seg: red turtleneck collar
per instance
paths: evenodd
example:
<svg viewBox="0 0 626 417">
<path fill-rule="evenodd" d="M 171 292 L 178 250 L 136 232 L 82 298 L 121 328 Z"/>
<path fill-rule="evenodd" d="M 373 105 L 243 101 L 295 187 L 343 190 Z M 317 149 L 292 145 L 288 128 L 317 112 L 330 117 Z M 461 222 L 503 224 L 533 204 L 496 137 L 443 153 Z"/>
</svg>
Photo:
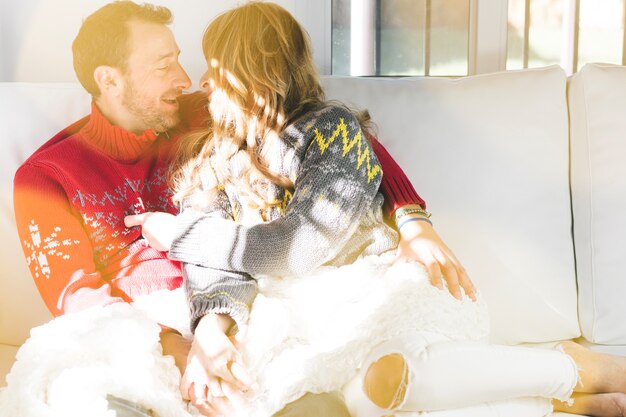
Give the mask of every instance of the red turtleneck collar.
<svg viewBox="0 0 626 417">
<path fill-rule="evenodd" d="M 102 114 L 94 102 L 92 102 L 92 108 L 90 117 L 88 122 L 81 130 L 81 136 L 89 139 L 89 143 L 109 155 L 115 159 L 125 161 L 135 160 L 142 156 L 148 148 L 150 148 L 158 136 L 152 129 L 145 130 L 140 136 L 118 126 L 112 125 Z"/>
</svg>

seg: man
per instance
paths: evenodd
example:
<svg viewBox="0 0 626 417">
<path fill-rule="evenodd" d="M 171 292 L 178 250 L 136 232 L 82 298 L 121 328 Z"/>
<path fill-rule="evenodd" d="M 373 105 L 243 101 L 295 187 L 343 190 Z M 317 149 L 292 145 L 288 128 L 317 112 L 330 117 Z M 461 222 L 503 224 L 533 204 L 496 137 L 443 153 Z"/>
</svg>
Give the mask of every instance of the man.
<svg viewBox="0 0 626 417">
<path fill-rule="evenodd" d="M 75 67 L 78 78 L 93 98 L 91 115 L 58 134 L 34 153 L 17 171 L 14 184 L 16 221 L 31 271 L 42 297 L 53 314 L 58 315 L 92 306 L 134 300 L 137 296 L 157 290 L 179 288 L 182 279 L 179 265 L 143 245 L 138 231 L 125 229 L 123 215 L 152 207 L 175 213 L 170 201 L 166 178 L 168 163 L 180 129 L 188 129 L 187 121 L 180 121 L 178 96 L 192 84 L 178 61 L 178 47 L 167 25 L 172 19 L 168 9 L 138 6 L 131 2 L 111 3 L 86 19 L 73 45 Z M 163 340 L 165 352 L 172 353 L 168 340 L 177 336 L 168 333 Z M 187 104 L 198 98 L 191 95 L 185 100 Z M 184 364 L 184 356 L 178 355 L 177 361 Z"/>
<path fill-rule="evenodd" d="M 168 25 L 173 17 L 168 9 L 149 5 L 138 5 L 130 1 L 119 1 L 104 6 L 85 20 L 73 44 L 74 66 L 78 79 L 93 98 L 91 114 L 62 131 L 39 148 L 16 172 L 14 184 L 16 223 L 31 272 L 42 297 L 53 314 L 59 315 L 97 305 L 105 305 L 116 302 L 131 302 L 141 295 L 162 289 L 172 290 L 180 287 L 182 279 L 180 265 L 146 244 L 139 228 L 125 228 L 123 220 L 126 215 L 152 211 L 177 212 L 170 199 L 167 181 L 167 169 L 177 142 L 185 133 L 204 126 L 206 97 L 204 93 L 181 95 L 192 83 L 178 61 L 179 49 Z M 430 228 L 424 233 L 410 232 L 418 237 L 404 246 L 411 257 L 422 258 L 434 277 L 441 277 L 440 263 L 446 277 L 457 284 L 466 275 L 452 254 L 445 254 L 449 262 L 437 262 L 431 252 L 439 248 L 447 249 Z M 377 142 L 376 150 L 385 173 L 383 188 L 389 213 L 399 206 L 424 204 L 400 169 Z M 189 344 L 178 332 L 165 328 L 160 336 L 164 354 L 173 355 L 179 368 L 184 370 Z M 416 227 L 426 222 L 413 222 L 406 228 Z M 413 242 L 418 253 L 411 253 Z M 426 260 L 427 253 L 433 260 Z"/>
</svg>

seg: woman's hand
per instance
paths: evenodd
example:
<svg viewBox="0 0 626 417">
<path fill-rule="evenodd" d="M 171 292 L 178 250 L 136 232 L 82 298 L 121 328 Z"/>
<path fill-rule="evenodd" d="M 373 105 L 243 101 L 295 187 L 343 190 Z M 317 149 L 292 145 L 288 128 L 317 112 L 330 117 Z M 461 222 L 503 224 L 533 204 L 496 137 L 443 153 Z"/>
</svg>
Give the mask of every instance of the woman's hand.
<svg viewBox="0 0 626 417">
<path fill-rule="evenodd" d="M 191 341 L 185 338 L 180 334 L 174 331 L 163 331 L 160 336 L 160 342 L 162 346 L 163 355 L 169 355 L 173 357 L 176 365 L 182 376 L 184 373 L 191 345 Z"/>
<path fill-rule="evenodd" d="M 194 339 L 188 358 L 186 370 L 181 382 L 181 391 L 183 398 L 188 399 L 206 416 L 212 416 L 232 414 L 234 408 L 240 407 L 245 404 L 243 393 L 253 386 L 254 382 L 245 369 L 241 355 L 238 349 L 238 340 L 234 337 L 229 338 L 225 333 L 232 321 L 228 316 L 209 314 L 201 319 L 196 329 Z"/>
<path fill-rule="evenodd" d="M 170 250 L 175 233 L 176 227 L 176 216 L 165 212 L 146 212 L 139 214 L 126 216 L 124 220 L 125 226 L 129 228 L 135 226 L 140 226 L 142 229 L 142 235 L 150 246 L 160 251 L 165 252 Z"/>
<path fill-rule="evenodd" d="M 424 265 L 429 275 L 431 284 L 443 290 L 442 278 L 446 281 L 449 292 L 457 299 L 461 299 L 461 287 L 472 300 L 476 301 L 476 291 L 474 286 L 461 263 L 442 240 L 429 222 L 415 220 L 403 224 L 400 230 L 400 240 L 397 253 L 398 259 L 415 261 Z"/>
</svg>

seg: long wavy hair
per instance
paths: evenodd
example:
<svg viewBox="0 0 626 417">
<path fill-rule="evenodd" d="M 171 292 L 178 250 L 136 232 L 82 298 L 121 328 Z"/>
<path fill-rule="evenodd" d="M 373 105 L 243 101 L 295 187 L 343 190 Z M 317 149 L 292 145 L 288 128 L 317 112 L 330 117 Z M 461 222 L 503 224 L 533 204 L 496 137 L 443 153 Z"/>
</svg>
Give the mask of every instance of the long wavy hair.
<svg viewBox="0 0 626 417">
<path fill-rule="evenodd" d="M 206 196 L 230 183 L 245 191 L 258 208 L 268 208 L 276 203 L 263 186 L 269 181 L 285 189 L 293 188 L 293 184 L 289 179 L 270 169 L 271 158 L 277 156 L 273 152 L 283 129 L 293 121 L 308 112 L 325 106 L 325 97 L 314 62 L 308 34 L 288 11 L 276 4 L 255 1 L 225 12 L 210 23 L 203 35 L 203 50 L 209 68 L 204 77 L 209 83 L 209 110 L 211 124 L 207 131 L 189 136 L 183 140 L 171 171 L 170 181 L 175 193 L 174 200 L 180 203 L 201 189 Z M 211 176 L 205 175 L 209 159 L 213 160 Z"/>
</svg>

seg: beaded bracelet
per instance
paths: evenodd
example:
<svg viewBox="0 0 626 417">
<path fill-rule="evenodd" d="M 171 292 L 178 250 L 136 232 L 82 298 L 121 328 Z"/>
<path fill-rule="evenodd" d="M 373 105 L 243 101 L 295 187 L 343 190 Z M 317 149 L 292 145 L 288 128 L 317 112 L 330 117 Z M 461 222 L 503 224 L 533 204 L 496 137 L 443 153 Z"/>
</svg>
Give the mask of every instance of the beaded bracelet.
<svg viewBox="0 0 626 417">
<path fill-rule="evenodd" d="M 419 214 L 427 218 L 431 218 L 431 213 L 421 208 L 400 208 L 396 210 L 395 215 L 396 220 L 410 214 Z"/>
<path fill-rule="evenodd" d="M 401 222 L 397 225 L 397 229 L 400 230 L 402 226 L 410 222 L 417 221 L 424 221 L 428 223 L 432 226 L 433 224 L 431 220 L 427 218 L 423 217 L 412 217 Z"/>
</svg>

